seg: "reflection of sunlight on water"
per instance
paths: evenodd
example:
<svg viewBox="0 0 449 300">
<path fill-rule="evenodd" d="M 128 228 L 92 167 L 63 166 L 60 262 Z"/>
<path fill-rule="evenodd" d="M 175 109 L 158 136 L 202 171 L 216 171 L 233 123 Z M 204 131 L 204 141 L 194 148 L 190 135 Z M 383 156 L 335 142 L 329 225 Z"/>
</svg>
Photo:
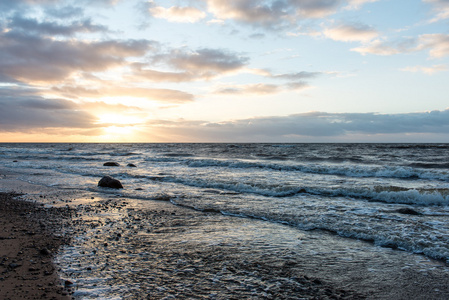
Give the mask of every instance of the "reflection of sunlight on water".
<svg viewBox="0 0 449 300">
<path fill-rule="evenodd" d="M 111 198 L 79 205 L 74 221 L 76 233 L 71 246 L 64 247 L 57 259 L 63 273 L 62 277 L 75 282 L 75 296 L 87 299 L 122 297 L 131 297 L 144 293 L 150 293 L 158 299 L 170 292 L 185 294 L 199 282 L 213 282 L 220 292 L 227 292 L 226 288 L 219 290 L 220 284 L 227 288 L 231 282 L 237 282 L 239 288 L 244 281 L 250 287 L 257 286 L 268 290 L 271 283 L 259 276 L 259 266 L 253 271 L 244 266 L 258 265 L 281 268 L 288 267 L 288 274 L 312 274 L 327 281 L 341 281 L 342 285 L 376 291 L 380 282 L 391 282 L 391 277 L 405 272 L 404 266 L 408 266 L 411 274 L 436 272 L 436 276 L 447 276 L 449 269 L 444 265 L 421 256 L 415 256 L 408 253 L 374 246 L 370 243 L 337 237 L 329 233 L 317 231 L 307 232 L 298 230 L 293 227 L 252 219 L 229 217 L 218 214 L 206 214 L 186 209 L 181 209 L 165 202 L 139 201 L 118 197 Z M 285 280 L 280 275 L 269 280 Z M 360 288 L 354 279 L 362 281 Z"/>
</svg>

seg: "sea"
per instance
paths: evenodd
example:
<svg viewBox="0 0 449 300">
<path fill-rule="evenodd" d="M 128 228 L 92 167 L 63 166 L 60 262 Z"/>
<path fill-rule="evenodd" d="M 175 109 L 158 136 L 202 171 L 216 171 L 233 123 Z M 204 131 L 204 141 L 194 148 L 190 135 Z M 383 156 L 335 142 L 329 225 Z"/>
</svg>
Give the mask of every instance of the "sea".
<svg viewBox="0 0 449 300">
<path fill-rule="evenodd" d="M 0 147 L 0 169 L 18 173 L 18 179 L 43 187 L 90 192 L 106 196 L 118 195 L 123 198 L 151 202 L 160 201 L 167 205 L 206 214 L 214 213 L 232 219 L 244 220 L 248 223 L 273 225 L 291 232 L 314 234 L 325 233 L 337 240 L 364 242 L 363 251 L 382 249 L 440 263 L 446 268 L 449 262 L 449 144 L 325 144 L 237 143 L 145 143 L 141 144 L 85 143 L 64 144 L 2 143 Z M 104 174 L 122 181 L 124 189 L 116 190 L 96 186 Z M 104 166 L 104 162 L 116 162 L 119 166 Z M 273 233 L 273 241 L 280 238 Z"/>
</svg>

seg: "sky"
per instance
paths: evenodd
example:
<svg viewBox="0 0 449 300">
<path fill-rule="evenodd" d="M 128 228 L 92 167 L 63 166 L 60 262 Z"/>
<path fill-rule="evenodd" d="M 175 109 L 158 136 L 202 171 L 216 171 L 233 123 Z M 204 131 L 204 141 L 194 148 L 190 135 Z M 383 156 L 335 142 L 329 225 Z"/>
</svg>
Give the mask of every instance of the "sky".
<svg viewBox="0 0 449 300">
<path fill-rule="evenodd" d="M 438 142 L 449 142 L 449 0 L 153 0 L 0 0 L 0 142 Z"/>
</svg>

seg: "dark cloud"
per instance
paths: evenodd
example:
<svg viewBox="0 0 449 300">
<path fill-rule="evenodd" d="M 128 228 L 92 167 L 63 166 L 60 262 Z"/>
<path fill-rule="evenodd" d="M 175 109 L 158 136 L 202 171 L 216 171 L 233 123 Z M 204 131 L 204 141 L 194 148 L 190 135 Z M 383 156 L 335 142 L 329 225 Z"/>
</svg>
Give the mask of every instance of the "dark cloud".
<svg viewBox="0 0 449 300">
<path fill-rule="evenodd" d="M 318 140 L 325 141 L 329 139 L 336 140 L 344 140 L 351 136 L 365 136 L 365 138 L 382 136 L 385 140 L 390 136 L 397 137 L 416 134 L 449 135 L 449 109 L 442 111 L 436 111 L 417 113 L 393 114 L 359 113 L 335 113 L 313 112 L 280 117 L 263 117 L 217 123 L 199 122 L 171 122 L 167 124 L 163 122 L 155 121 L 151 125 L 169 136 L 183 136 L 195 141 L 284 141 Z"/>
<path fill-rule="evenodd" d="M 73 22 L 68 25 L 64 25 L 54 22 L 40 22 L 35 19 L 31 18 L 24 18 L 19 15 L 15 15 L 9 22 L 8 27 L 17 31 L 21 31 L 25 32 L 29 34 L 31 33 L 39 35 L 54 35 L 71 36 L 77 33 L 100 32 L 107 32 L 107 27 L 93 24 L 91 20 L 88 19 L 80 22 L 80 21 Z"/>
<path fill-rule="evenodd" d="M 91 42 L 67 40 L 57 40 L 50 38 L 30 35 L 15 31 L 10 31 L 0 35 L 0 78 L 5 77 L 23 81 L 59 81 L 63 80 L 76 72 L 85 72 L 104 71 L 111 67 L 118 66 L 125 64 L 128 57 L 144 55 L 151 47 L 152 43 L 145 40 L 109 41 Z"/>
<path fill-rule="evenodd" d="M 16 131 L 27 132 L 27 131 L 45 128 L 88 128 L 93 127 L 96 120 L 93 116 L 86 112 L 82 111 L 76 103 L 70 101 L 58 99 L 45 99 L 36 95 L 37 90 L 27 89 L 0 88 L 0 122 L 0 131 Z"/>
</svg>

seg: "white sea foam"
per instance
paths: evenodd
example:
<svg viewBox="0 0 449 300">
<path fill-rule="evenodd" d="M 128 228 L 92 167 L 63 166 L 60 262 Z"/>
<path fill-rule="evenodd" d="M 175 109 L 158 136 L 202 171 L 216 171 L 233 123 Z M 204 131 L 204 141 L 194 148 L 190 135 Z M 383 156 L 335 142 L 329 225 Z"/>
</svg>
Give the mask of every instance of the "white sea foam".
<svg viewBox="0 0 449 300">
<path fill-rule="evenodd" d="M 321 229 L 352 238 L 369 240 L 379 245 L 402 249 L 415 253 L 423 253 L 433 258 L 448 259 L 449 237 L 449 169 L 445 167 L 449 157 L 449 145 L 272 145 L 246 144 L 231 145 L 221 144 L 71 144 L 45 144 L 41 145 L 19 144 L 0 144 L 0 164 L 11 171 L 24 173 L 21 179 L 37 184 L 67 189 L 87 190 L 107 194 L 118 194 L 141 199 L 159 199 L 199 210 L 286 224 L 305 230 Z M 106 174 L 121 180 L 126 189 L 119 191 L 97 188 L 98 180 Z M 102 166 L 104 161 L 116 161 L 122 166 L 113 168 Z M 418 215 L 406 215 L 397 211 L 403 207 L 416 211 Z M 126 168 L 128 162 L 136 163 L 137 168 Z"/>
</svg>

